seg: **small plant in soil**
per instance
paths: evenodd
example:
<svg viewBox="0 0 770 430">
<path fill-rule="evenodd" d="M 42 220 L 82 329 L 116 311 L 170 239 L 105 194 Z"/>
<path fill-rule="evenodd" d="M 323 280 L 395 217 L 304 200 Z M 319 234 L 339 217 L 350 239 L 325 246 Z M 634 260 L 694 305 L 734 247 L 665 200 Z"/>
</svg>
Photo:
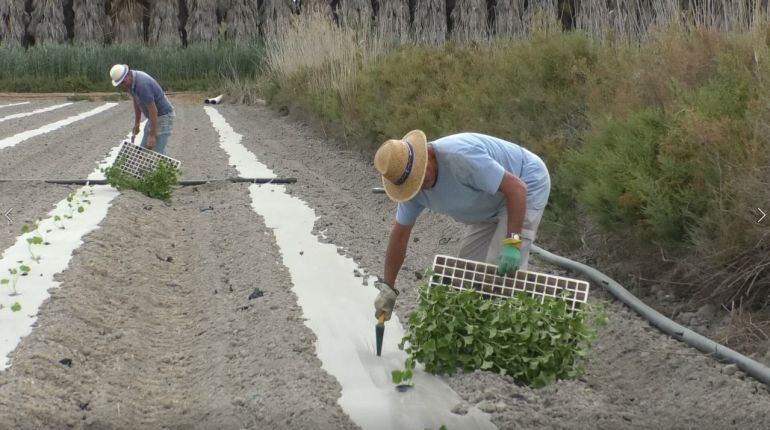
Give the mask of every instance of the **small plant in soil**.
<svg viewBox="0 0 770 430">
<path fill-rule="evenodd" d="M 11 306 L 11 308 L 10 308 L 13 312 L 17 312 L 21 310 L 21 304 L 18 302 L 14 302 Z"/>
<path fill-rule="evenodd" d="M 33 261 L 39 263 L 40 261 L 40 256 L 35 254 L 33 250 L 33 245 L 39 245 L 45 243 L 45 239 L 39 229 L 39 225 L 42 220 L 40 217 L 37 221 L 33 226 L 26 224 L 22 226 L 21 233 L 24 234 L 31 232 L 29 231 L 35 232 L 35 235 L 26 239 L 28 246 L 28 250 Z"/>
<path fill-rule="evenodd" d="M 35 245 L 41 245 L 44 241 L 42 236 L 36 235 L 26 239 L 28 246 L 28 250 L 30 254 L 32 260 L 39 264 L 41 258 L 40 255 L 36 255 L 33 251 L 32 246 Z"/>
<path fill-rule="evenodd" d="M 419 304 L 408 318 L 409 326 L 399 347 L 407 352 L 404 370 L 392 371 L 392 381 L 397 384 L 411 383 L 412 372 L 417 362 L 422 363 L 426 371 L 433 374 L 452 374 L 458 371 L 486 370 L 510 376 L 518 383 L 536 387 L 548 385 L 559 379 L 576 378 L 582 373 L 581 360 L 587 360 L 589 345 L 595 337 L 595 328 L 606 320 L 603 308 L 587 307 L 580 312 L 570 313 L 564 300 L 548 297 L 543 301 L 520 292 L 514 299 L 487 299 L 475 291 L 460 291 L 444 286 L 430 287 L 425 283 L 419 287 Z"/>
<path fill-rule="evenodd" d="M 58 229 L 63 230 L 65 229 L 65 226 L 64 226 L 62 217 L 59 215 L 55 215 L 54 218 L 54 224 Z"/>
<path fill-rule="evenodd" d="M 17 286 L 18 280 L 20 276 L 26 276 L 30 270 L 29 266 L 25 265 L 23 261 L 19 261 L 19 266 L 14 268 L 9 268 L 8 270 L 11 278 L 6 278 L 0 279 L 0 285 L 11 285 L 12 293 L 9 295 L 14 296 L 18 295 Z"/>
</svg>

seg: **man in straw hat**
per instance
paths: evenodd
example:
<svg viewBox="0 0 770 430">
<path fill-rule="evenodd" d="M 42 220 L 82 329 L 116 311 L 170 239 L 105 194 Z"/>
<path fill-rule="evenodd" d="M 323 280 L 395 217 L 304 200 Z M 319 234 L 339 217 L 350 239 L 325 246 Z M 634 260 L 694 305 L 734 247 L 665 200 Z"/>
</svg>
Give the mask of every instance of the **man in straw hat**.
<svg viewBox="0 0 770 430">
<path fill-rule="evenodd" d="M 149 75 L 139 70 L 131 70 L 126 64 L 118 64 L 111 67 L 110 74 L 113 86 L 122 88 L 132 95 L 134 107 L 134 125 L 132 131 L 131 142 L 139 133 L 142 113 L 148 120 L 144 130 L 141 146 L 162 154 L 165 153 L 165 148 L 172 131 L 175 114 L 174 109 L 157 81 Z"/>
<path fill-rule="evenodd" d="M 421 212 L 426 208 L 445 214 L 468 226 L 462 239 L 458 257 L 498 265 L 498 275 L 513 275 L 519 268 L 526 269 L 531 245 L 534 240 L 550 191 L 550 178 L 546 165 L 537 155 L 518 145 L 495 137 L 476 133 L 463 133 L 447 136 L 429 143 L 421 130 L 409 132 L 402 140 L 387 140 L 378 150 L 374 159 L 375 168 L 382 176 L 383 185 L 388 196 L 397 203 L 395 223 L 391 231 L 385 258 L 383 279 L 375 284 L 380 291 L 375 303 L 375 319 L 385 313 L 385 320 L 390 319 L 398 292 L 395 288 L 397 275 L 403 263 L 412 228 Z"/>
</svg>

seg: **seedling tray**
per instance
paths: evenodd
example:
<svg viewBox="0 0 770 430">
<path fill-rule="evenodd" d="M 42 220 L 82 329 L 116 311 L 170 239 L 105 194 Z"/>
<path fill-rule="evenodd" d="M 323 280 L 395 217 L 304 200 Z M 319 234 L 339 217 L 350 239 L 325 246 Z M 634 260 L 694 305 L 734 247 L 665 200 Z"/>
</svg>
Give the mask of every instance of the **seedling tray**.
<svg viewBox="0 0 770 430">
<path fill-rule="evenodd" d="M 517 292 L 525 292 L 531 296 L 544 301 L 546 296 L 566 300 L 569 312 L 579 310 L 587 302 L 589 290 L 589 283 L 585 281 L 542 273 L 520 270 L 512 277 L 497 275 L 497 266 L 470 260 L 462 259 L 445 255 L 436 255 L 433 264 L 433 273 L 429 281 L 429 286 L 445 285 L 460 291 L 476 291 L 487 297 L 494 297 L 506 299 L 512 298 Z"/>
<path fill-rule="evenodd" d="M 120 148 L 116 160 L 121 161 L 120 168 L 123 172 L 136 178 L 140 179 L 148 172 L 155 170 L 160 162 L 164 162 L 169 166 L 179 170 L 181 164 L 180 161 L 167 156 L 134 144 L 128 141 L 123 141 Z"/>
</svg>

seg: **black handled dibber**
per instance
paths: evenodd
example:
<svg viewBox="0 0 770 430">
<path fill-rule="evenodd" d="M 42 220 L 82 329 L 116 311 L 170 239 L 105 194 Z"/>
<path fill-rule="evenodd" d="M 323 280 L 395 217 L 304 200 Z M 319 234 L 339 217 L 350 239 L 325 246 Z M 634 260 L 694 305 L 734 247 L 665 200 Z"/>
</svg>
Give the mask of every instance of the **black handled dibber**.
<svg viewBox="0 0 770 430">
<path fill-rule="evenodd" d="M 376 352 L 377 356 L 381 356 L 382 346 L 384 334 L 384 327 L 385 313 L 382 313 L 378 319 L 378 323 L 377 323 L 375 328 L 376 340 Z"/>
</svg>

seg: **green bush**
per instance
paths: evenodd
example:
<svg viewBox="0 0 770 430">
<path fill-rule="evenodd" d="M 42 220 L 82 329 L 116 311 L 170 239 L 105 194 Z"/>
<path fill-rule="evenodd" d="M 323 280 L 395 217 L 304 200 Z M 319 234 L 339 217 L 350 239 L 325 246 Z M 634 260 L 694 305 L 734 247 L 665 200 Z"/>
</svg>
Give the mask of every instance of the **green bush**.
<svg viewBox="0 0 770 430">
<path fill-rule="evenodd" d="M 444 47 L 405 47 L 382 56 L 359 74 L 350 106 L 346 107 L 345 122 L 364 144 L 372 150 L 386 139 L 402 135 L 408 130 L 420 128 L 431 138 L 455 132 L 471 130 L 496 135 L 528 146 L 534 141 L 558 134 L 566 135 L 573 140 L 577 138 L 575 131 L 583 127 L 587 78 L 596 59 L 595 49 L 583 35 L 560 33 L 549 37 L 542 35 L 523 41 L 500 41 L 491 46 L 473 47 L 459 47 L 451 44 Z"/>
<path fill-rule="evenodd" d="M 552 177 L 552 190 L 542 229 L 590 249 L 584 240 L 619 238 L 630 251 L 627 255 L 646 256 L 654 261 L 640 261 L 642 267 L 658 266 L 661 251 L 677 262 L 690 255 L 695 261 L 680 262 L 678 269 L 692 267 L 704 273 L 735 272 L 733 263 L 742 257 L 741 249 L 753 249 L 763 236 L 743 218 L 755 201 L 756 189 L 764 187 L 762 167 L 770 160 L 770 128 L 765 126 L 770 108 L 770 48 L 765 27 L 745 34 L 676 26 L 651 32 L 637 45 L 608 40 L 599 45 L 580 32 L 531 33 L 517 40 L 496 40 L 471 46 L 416 46 L 412 44 L 390 48 L 366 61 L 345 63 L 358 70 L 344 74 L 351 82 L 326 83 L 326 91 L 309 90 L 311 77 L 328 75 L 327 65 L 306 63 L 265 85 L 268 102 L 284 110 L 297 105 L 321 121 L 334 138 L 345 138 L 351 147 L 370 154 L 387 138 L 399 137 L 415 127 L 424 130 L 430 139 L 461 131 L 478 131 L 502 137 L 533 150 L 545 160 Z M 581 226 L 594 226 L 600 220 L 597 230 L 581 231 Z M 566 252 L 565 239 L 558 243 Z"/>
<path fill-rule="evenodd" d="M 716 189 L 724 189 L 726 183 L 721 173 L 729 166 L 755 167 L 741 144 L 752 140 L 751 126 L 745 119 L 750 100 L 754 97 L 749 90 L 750 74 L 731 58 L 724 56 L 718 60 L 719 66 L 716 76 L 688 88 L 677 80 L 669 82 L 671 97 L 662 108 L 644 108 L 622 118 L 610 115 L 592 122 L 592 129 L 586 133 L 583 145 L 569 152 L 558 174 L 564 189 L 568 190 L 598 218 L 606 224 L 626 230 L 630 227 L 639 234 L 678 243 L 691 243 L 689 232 L 707 216 Z"/>
<path fill-rule="evenodd" d="M 430 287 L 423 285 L 419 287 L 420 299 L 416 309 L 409 315 L 407 331 L 400 345 L 408 354 L 404 370 L 393 371 L 394 384 L 410 380 L 416 362 L 423 363 L 426 371 L 435 374 L 452 374 L 458 371 L 486 370 L 513 377 L 517 382 L 540 388 L 559 379 L 573 378 L 581 374 L 580 359 L 587 359 L 589 346 L 595 335 L 595 328 L 589 324 L 585 311 L 569 314 L 565 300 L 547 298 L 542 302 L 523 293 L 511 300 L 485 299 L 475 291 L 458 291 L 444 286 Z M 603 323 L 604 313 L 592 313 L 596 323 Z"/>
</svg>

